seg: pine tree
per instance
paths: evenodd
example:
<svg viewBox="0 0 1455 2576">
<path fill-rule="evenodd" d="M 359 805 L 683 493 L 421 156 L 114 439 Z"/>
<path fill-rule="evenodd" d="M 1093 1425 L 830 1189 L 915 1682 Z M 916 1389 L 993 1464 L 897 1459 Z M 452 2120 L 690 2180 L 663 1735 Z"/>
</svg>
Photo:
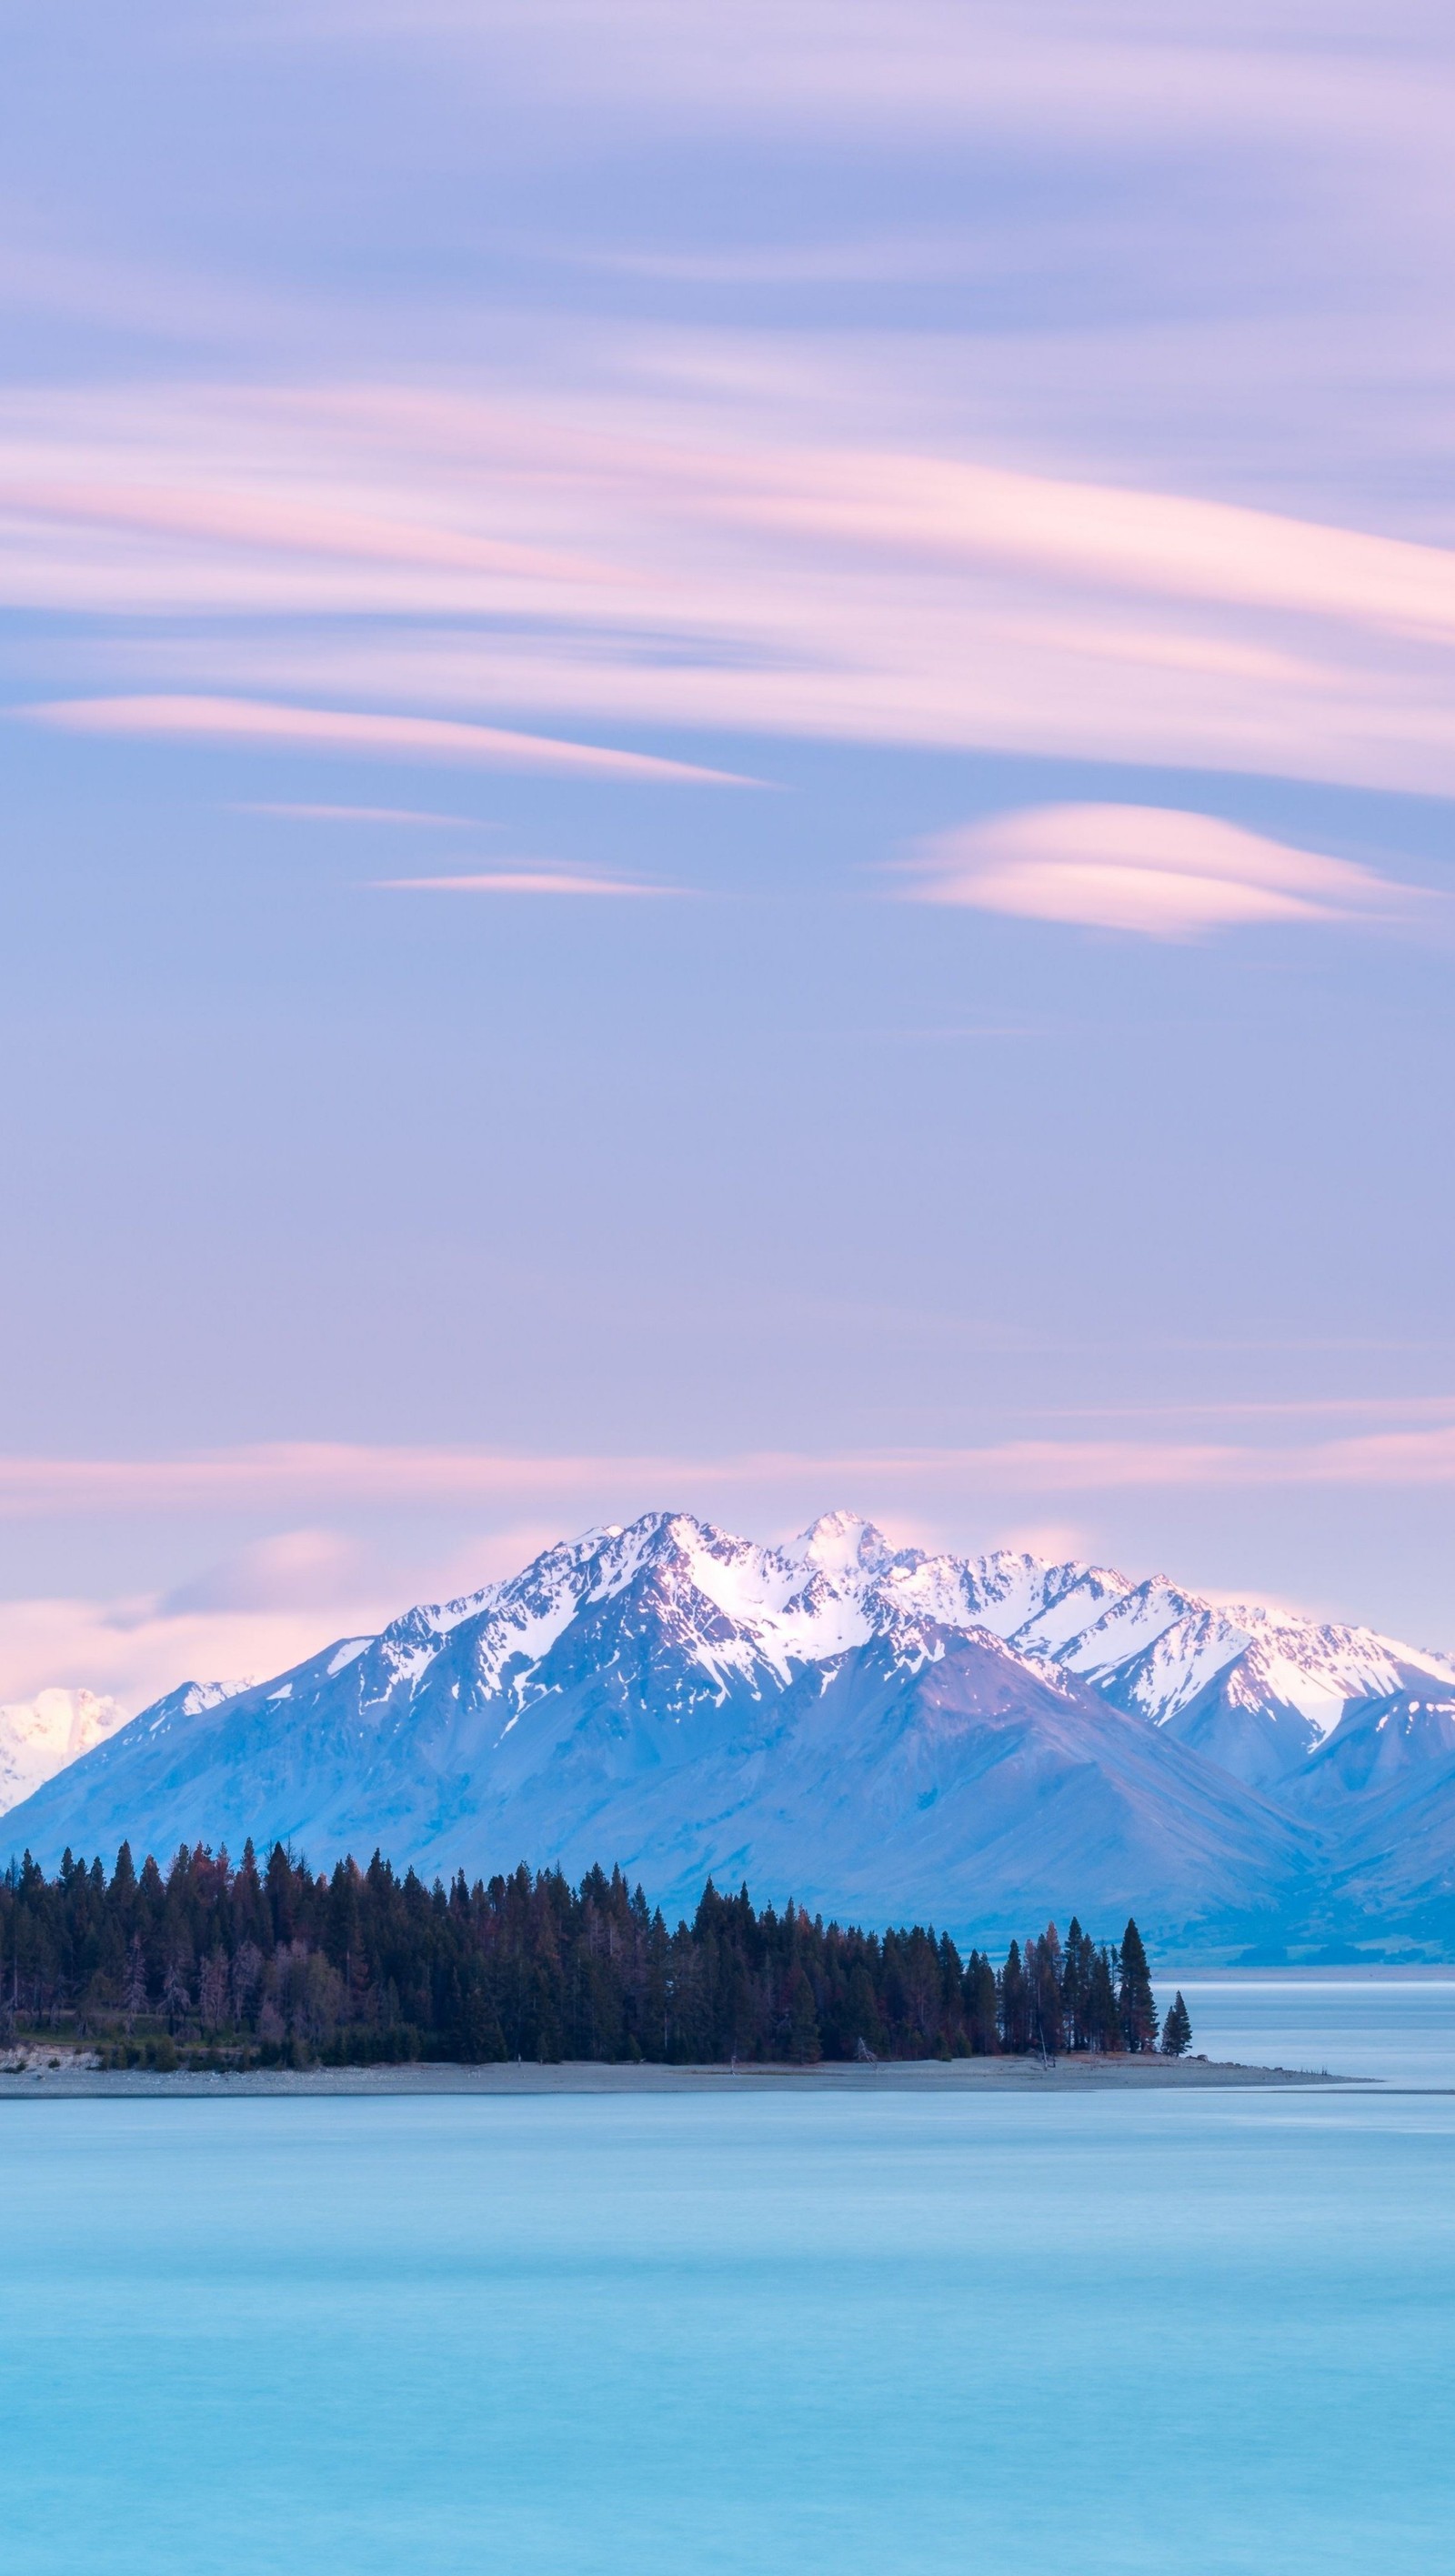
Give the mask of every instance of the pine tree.
<svg viewBox="0 0 1455 2576">
<path fill-rule="evenodd" d="M 205 2030 L 214 2032 L 227 2017 L 230 1977 L 228 1960 L 221 1949 L 217 1947 L 204 1962 L 199 1973 L 198 2004 L 199 2016 Z"/>
<path fill-rule="evenodd" d="M 139 1935 L 133 1934 L 129 1947 L 122 1996 L 128 2037 L 132 2031 L 137 2014 L 146 2012 L 148 2002 L 148 1986 L 143 1946 Z"/>
<path fill-rule="evenodd" d="M 191 2010 L 191 1997 L 188 1983 L 181 1963 L 175 1959 L 168 1964 L 163 1984 L 161 2007 L 167 2018 L 169 2031 L 174 2029 L 178 2020 L 185 2020 Z"/>
<path fill-rule="evenodd" d="M 964 2010 L 966 2031 L 972 2053 L 978 2055 L 994 2055 L 999 2047 L 996 1980 L 989 1956 L 972 1950 L 964 1975 Z"/>
<path fill-rule="evenodd" d="M 1062 2003 L 1063 1951 L 1056 1925 L 1052 1922 L 1039 1942 L 1027 1944 L 1027 1962 L 1031 2009 L 1031 2034 L 1043 2057 L 1058 2057 L 1064 2045 L 1065 2030 Z"/>
<path fill-rule="evenodd" d="M 1068 1930 L 1062 1964 L 1061 1997 L 1062 2017 L 1067 2044 L 1075 2051 L 1089 2046 L 1088 2017 L 1092 1956 L 1092 1944 L 1082 1933 L 1078 1918 L 1073 1916 Z"/>
<path fill-rule="evenodd" d="M 455 2021 L 454 2036 L 456 2053 L 462 2062 L 470 2064 L 503 2060 L 506 2054 L 504 2036 L 489 1992 L 477 1968 L 461 1991 L 457 1977 L 454 1992 Z"/>
<path fill-rule="evenodd" d="M 866 1965 L 862 1959 L 855 1963 L 849 1977 L 846 2002 L 845 2028 L 852 2033 L 856 2051 L 860 2044 L 877 2057 L 883 2044 L 883 2032 L 878 2003 Z M 739 2053 L 746 2054 L 748 2049 L 740 2044 Z"/>
<path fill-rule="evenodd" d="M 1192 2030 L 1190 2019 L 1182 1994 L 1179 1990 L 1164 2022 L 1161 2042 L 1163 2053 L 1176 2058 L 1185 2054 L 1191 2044 Z"/>
<path fill-rule="evenodd" d="M 1028 1990 L 1019 1943 L 1012 1940 L 1000 1981 L 1000 2027 L 1003 2046 L 1009 2054 L 1025 2053 L 1030 2044 L 1030 2018 Z"/>
<path fill-rule="evenodd" d="M 812 1985 L 800 1963 L 793 1970 L 787 1997 L 787 2052 L 794 2063 L 816 2063 L 821 2055 L 821 2043 Z"/>
<path fill-rule="evenodd" d="M 233 2019 L 239 2024 L 243 2023 L 249 2012 L 263 1969 L 262 1953 L 252 1939 L 243 1939 L 233 1953 L 231 1968 Z"/>
<path fill-rule="evenodd" d="M 1158 2025 L 1155 2002 L 1144 1948 L 1134 1920 L 1129 1919 L 1121 1946 L 1121 1972 L 1118 1999 L 1118 2011 L 1125 2047 L 1132 2052 L 1156 2050 Z"/>
</svg>

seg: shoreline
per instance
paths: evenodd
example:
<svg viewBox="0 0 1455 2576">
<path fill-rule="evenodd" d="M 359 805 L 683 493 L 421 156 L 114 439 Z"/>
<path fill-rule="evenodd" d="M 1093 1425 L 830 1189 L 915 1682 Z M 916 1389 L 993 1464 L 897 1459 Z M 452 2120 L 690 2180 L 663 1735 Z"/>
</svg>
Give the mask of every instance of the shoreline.
<svg viewBox="0 0 1455 2576">
<path fill-rule="evenodd" d="M 447 2062 L 373 2067 L 256 2068 L 243 2072 L 105 2070 L 32 2062 L 17 2071 L 0 2070 L 0 2100 L 172 2098 L 473 2096 L 519 2098 L 559 2095 L 718 2095 L 745 2092 L 916 2093 L 935 2096 L 1037 2091 L 1065 2096 L 1096 2092 L 1177 2091 L 1343 2086 L 1363 2081 L 1320 2071 L 1214 2062 L 1203 2058 L 1163 2059 L 1152 2057 L 1064 2057 L 1047 2065 L 1036 2059 L 887 2060 L 872 2064 L 833 2062 L 807 2066 L 606 2064 L 597 2062 L 456 2064 Z"/>
</svg>

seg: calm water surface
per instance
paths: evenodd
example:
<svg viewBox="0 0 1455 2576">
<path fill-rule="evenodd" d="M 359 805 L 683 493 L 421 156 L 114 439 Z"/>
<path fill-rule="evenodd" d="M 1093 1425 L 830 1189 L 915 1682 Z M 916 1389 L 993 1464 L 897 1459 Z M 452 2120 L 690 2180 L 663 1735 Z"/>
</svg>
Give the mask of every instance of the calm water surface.
<svg viewBox="0 0 1455 2576">
<path fill-rule="evenodd" d="M 1167 1972 L 1156 1979 L 1159 1995 L 1180 1984 L 1194 2024 L 1194 2046 L 1214 2058 L 1326 2070 L 1394 2084 L 1455 2088 L 1455 1977 L 1450 1972 L 1370 1978 L 1322 1971 L 1309 1975 L 1243 1973 L 1221 1975 Z"/>
<path fill-rule="evenodd" d="M 646 2576 L 987 2571 L 987 2576 L 1204 2576 L 1204 2571 L 1447 2571 L 1455 2516 L 1455 2099 L 1363 2091 L 1061 2100 L 797 2097 L 11 2102 L 0 2114 L 0 2553 L 11 2576 L 229 2568 Z M 1366 1987 L 1344 2002 L 1331 2047 L 1354 2046 L 1377 2001 Z"/>
</svg>

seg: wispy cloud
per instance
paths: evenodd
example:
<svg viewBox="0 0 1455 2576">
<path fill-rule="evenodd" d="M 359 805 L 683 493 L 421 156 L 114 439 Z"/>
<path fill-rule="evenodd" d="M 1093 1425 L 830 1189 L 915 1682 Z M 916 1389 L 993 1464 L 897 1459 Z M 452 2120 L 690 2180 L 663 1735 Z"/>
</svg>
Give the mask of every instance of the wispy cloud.
<svg viewBox="0 0 1455 2576">
<path fill-rule="evenodd" d="M 717 772 L 475 721 L 482 710 L 528 708 L 554 726 L 704 727 L 1248 769 L 1406 787 L 1455 788 L 1448 673 L 1455 636 L 1455 549 L 1179 493 L 998 468 L 946 441 L 865 446 L 847 392 L 807 362 L 792 400 L 750 345 L 713 352 L 661 341 L 652 387 L 593 384 L 590 399 L 525 382 L 482 393 L 425 381 L 394 389 L 323 382 L 289 391 L 176 389 L 167 399 L 119 393 L 103 407 L 61 393 L 15 396 L 0 453 L 0 604 L 138 620 L 107 652 L 156 691 L 51 701 L 44 718 L 79 729 L 669 779 Z"/>
<path fill-rule="evenodd" d="M 467 895 L 506 895 L 602 898 L 647 898 L 679 895 L 684 889 L 563 870 L 535 869 L 531 870 L 501 870 L 483 874 L 398 878 L 373 881 L 376 891 L 425 892 Z"/>
<path fill-rule="evenodd" d="M 66 731 L 124 736 L 238 742 L 261 748 L 299 748 L 409 760 L 588 775 L 619 780 L 722 785 L 753 784 L 733 774 L 640 753 L 525 734 L 478 724 L 421 716 L 318 708 L 221 697 L 159 695 L 55 701 L 20 710 L 30 721 Z"/>
<path fill-rule="evenodd" d="M 674 134 L 740 128 L 759 133 L 871 133 L 875 141 L 980 136 L 1023 143 L 1028 134 L 1068 143 L 1141 141 L 1150 118 L 1169 139 L 1244 132 L 1255 117 L 1281 138 L 1295 137 L 1364 101 L 1372 136 L 1425 125 L 1447 93 L 1435 15 L 1415 0 L 1394 0 L 1373 24 L 1367 9 L 1331 1 L 1315 14 L 1297 6 L 1247 13 L 1192 0 L 1174 15 L 1122 1 L 979 0 L 972 10 L 947 0 L 739 0 L 729 13 L 707 0 L 285 0 L 265 0 L 219 30 L 236 42 L 380 41 L 443 54 L 456 80 L 473 78 L 549 104 L 556 115 L 575 98 L 599 114 L 604 100 L 630 131 L 667 122 Z M 1296 62 L 1300 81 L 1278 77 Z"/>
<path fill-rule="evenodd" d="M 962 278 L 987 266 L 987 252 L 976 241 L 942 236 L 909 237 L 890 235 L 880 237 L 743 243 L 722 250 L 610 249 L 574 244 L 557 252 L 562 263 L 594 271 L 660 280 L 672 284 L 785 287 L 908 282 L 928 278 Z"/>
<path fill-rule="evenodd" d="M 351 508 L 316 487 L 297 493 L 243 479 L 225 483 L 209 472 L 171 487 L 158 477 L 128 482 L 115 473 L 34 475 L 13 467 L 3 486 L 7 509 L 38 526 L 91 526 L 101 537 L 154 537 L 181 545 L 210 544 L 261 559 L 270 556 L 428 569 L 507 580 L 609 580 L 606 568 L 581 555 L 505 540 L 434 517 L 420 492 L 396 497 L 394 514 L 361 500 Z"/>
<path fill-rule="evenodd" d="M 470 1539 L 448 1552 L 386 1565 L 375 1553 L 329 1529 L 287 1530 L 234 1550 L 169 1593 L 119 1596 L 47 1595 L 0 1600 L 0 1716 L 45 1692 L 96 1693 L 130 1715 L 185 1680 L 242 1682 L 289 1668 L 336 1638 L 374 1633 L 413 1601 L 450 1599 L 516 1572 L 561 1535 L 553 1524 L 520 1520 L 503 1530 Z M 51 1729 L 84 1716 L 74 1706 L 50 1710 Z"/>
<path fill-rule="evenodd" d="M 185 1680 L 241 1682 L 288 1668 L 340 1634 L 373 1632 L 402 1605 L 338 1600 L 322 1585 L 312 1599 L 270 1608 L 217 1607 L 173 1608 L 149 1595 L 112 1599 L 57 1595 L 0 1602 L 0 1707 L 23 1705 L 47 1690 L 86 1691 L 117 1701 L 128 1716 Z"/>
<path fill-rule="evenodd" d="M 879 1506 L 881 1497 L 1076 1493 L 1214 1483 L 1223 1486 L 1422 1486 L 1455 1483 L 1455 1415 L 1410 1426 L 1393 1406 L 1386 1426 L 1336 1438 L 1265 1444 L 1152 1435 L 1011 1440 L 970 1447 L 755 1452 L 710 1456 L 686 1453 L 542 1454 L 480 1449 L 279 1442 L 174 1458 L 0 1458 L 0 1515 L 9 1516 L 121 1512 L 289 1512 L 319 1508 L 558 1508 L 565 1514 L 615 1505 L 622 1510 L 745 1491 L 808 1490 Z"/>
<path fill-rule="evenodd" d="M 257 801 L 234 804 L 232 811 L 280 819 L 418 829 L 487 831 L 495 827 L 476 818 L 417 809 L 319 803 L 298 803 Z"/>
<path fill-rule="evenodd" d="M 1367 922 L 1408 917 L 1419 896 L 1351 862 L 1278 842 L 1203 813 L 1161 807 L 1066 803 L 1002 813 L 930 840 L 906 882 L 916 900 L 1174 940 L 1240 925 Z"/>
</svg>

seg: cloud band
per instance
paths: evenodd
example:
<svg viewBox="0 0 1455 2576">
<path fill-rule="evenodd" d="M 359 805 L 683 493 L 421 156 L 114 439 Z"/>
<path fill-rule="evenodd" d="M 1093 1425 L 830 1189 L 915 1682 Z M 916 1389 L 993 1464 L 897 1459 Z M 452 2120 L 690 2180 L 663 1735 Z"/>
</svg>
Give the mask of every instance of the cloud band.
<svg viewBox="0 0 1455 2576">
<path fill-rule="evenodd" d="M 572 774 L 632 782 L 744 785 L 753 783 L 735 774 L 645 754 L 428 716 L 318 708 L 231 697 L 158 695 L 52 701 L 20 710 L 30 721 L 67 731 L 133 737 L 236 742 L 259 748 L 320 750 L 417 761 Z"/>
</svg>

